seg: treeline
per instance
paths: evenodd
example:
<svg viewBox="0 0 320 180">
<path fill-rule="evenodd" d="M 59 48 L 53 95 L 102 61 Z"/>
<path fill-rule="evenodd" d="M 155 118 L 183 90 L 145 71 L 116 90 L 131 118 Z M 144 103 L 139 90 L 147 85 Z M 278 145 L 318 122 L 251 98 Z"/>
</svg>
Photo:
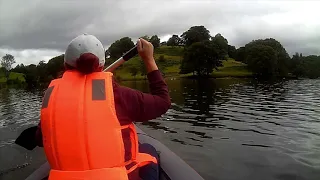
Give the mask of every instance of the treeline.
<svg viewBox="0 0 320 180">
<path fill-rule="evenodd" d="M 306 56 L 302 56 L 302 54 L 296 53 L 294 56 L 293 54 L 291 66 L 292 74 L 297 77 L 314 78 L 319 78 L 320 76 L 320 56 L 312 55 Z"/>
<path fill-rule="evenodd" d="M 261 39 L 252 41 L 244 46 L 237 49 L 235 59 L 244 63 L 248 64 L 248 69 L 252 71 L 257 77 L 269 78 L 276 77 L 292 77 L 299 78 L 297 77 L 308 78 L 316 78 L 320 77 L 320 56 L 313 55 L 305 56 L 297 52 L 290 58 L 287 52 L 280 42 L 272 38 L 268 38 L 263 40 Z"/>
<path fill-rule="evenodd" d="M 204 26 L 193 26 L 180 35 L 175 34 L 166 42 L 160 42 L 158 35 L 148 36 L 143 36 L 143 38 L 151 42 L 156 50 L 161 46 L 178 46 L 183 47 L 183 57 L 180 63 L 180 74 L 192 74 L 196 76 L 209 76 L 216 69 L 222 65 L 222 61 L 231 58 L 246 64 L 248 69 L 257 77 L 262 78 L 287 77 L 297 77 L 316 78 L 320 77 L 320 56 L 313 55 L 309 56 L 304 56 L 298 53 L 290 57 L 286 50 L 279 41 L 272 38 L 254 40 L 237 49 L 236 47 L 228 43 L 228 40 L 219 33 L 213 36 L 210 33 Z M 9 71 L 14 72 L 23 73 L 27 84 L 33 86 L 41 84 L 47 84 L 53 79 L 60 77 L 64 70 L 63 60 L 64 56 L 63 54 L 49 60 L 48 63 L 41 61 L 37 65 L 33 64 L 27 66 L 20 64 L 13 68 L 10 67 L 15 63 L 13 55 L 8 54 L 1 59 L 2 70 L 4 71 L 7 79 Z M 106 65 L 110 64 L 116 59 L 123 55 L 127 51 L 135 45 L 130 37 L 124 37 L 112 43 L 106 51 Z M 141 61 L 141 68 L 130 68 L 131 74 L 135 76 L 137 73 L 145 74 L 143 65 Z M 162 63 L 167 60 L 162 56 L 159 60 L 160 64 L 170 65 L 170 63 Z M 167 67 L 161 67 L 162 70 Z"/>
<path fill-rule="evenodd" d="M 64 63 L 63 65 L 64 59 L 64 55 L 60 55 L 55 57 L 51 59 L 46 64 L 44 61 L 40 61 L 37 65 L 33 64 L 28 65 L 26 66 L 23 64 L 19 64 L 14 68 L 9 71 L 14 72 L 21 73 L 23 74 L 25 79 L 25 83 L 29 86 L 33 87 L 36 86 L 45 86 L 49 84 L 51 80 L 52 80 L 59 77 L 63 74 L 64 70 Z"/>
<path fill-rule="evenodd" d="M 254 40 L 237 49 L 232 45 L 228 43 L 228 40 L 219 33 L 211 37 L 210 31 L 203 26 L 193 26 L 179 36 L 175 34 L 166 42 L 161 42 L 156 35 L 153 36 L 149 39 L 146 35 L 144 38 L 148 39 L 156 48 L 163 45 L 172 46 L 180 46 L 184 47 L 183 58 L 180 65 L 180 74 L 187 74 L 191 73 L 197 76 L 209 76 L 213 71 L 222 65 L 222 61 L 231 58 L 246 64 L 248 69 L 258 78 L 275 78 L 291 77 L 316 78 L 320 77 L 320 56 L 313 55 L 307 56 L 297 53 L 291 58 L 280 42 L 275 39 L 271 38 Z M 112 62 L 114 57 L 118 57 L 135 45 L 134 44 L 129 37 L 125 37 L 112 44 L 107 52 L 110 56 Z"/>
<path fill-rule="evenodd" d="M 150 38 L 146 36 L 141 37 L 148 40 L 152 43 L 155 48 L 166 45 L 169 46 L 184 46 L 184 51 L 183 60 L 181 61 L 180 70 L 180 74 L 185 74 L 192 73 L 198 76 L 208 76 L 215 69 L 222 65 L 221 60 L 225 59 L 228 57 L 235 57 L 236 48 L 234 46 L 228 45 L 228 41 L 221 34 L 217 34 L 213 37 L 211 36 L 209 31 L 203 26 L 193 26 L 188 30 L 181 35 L 174 35 L 166 42 L 159 43 L 161 42 L 157 35 L 154 35 Z M 107 62 L 109 63 L 113 61 L 135 45 L 129 37 L 124 37 L 112 44 L 106 52 L 107 57 L 109 57 Z M 144 68 L 139 68 L 139 70 L 143 76 L 143 73 Z M 132 68 L 133 72 L 137 71 L 137 68 Z M 162 56 L 161 60 L 164 61 Z"/>
</svg>

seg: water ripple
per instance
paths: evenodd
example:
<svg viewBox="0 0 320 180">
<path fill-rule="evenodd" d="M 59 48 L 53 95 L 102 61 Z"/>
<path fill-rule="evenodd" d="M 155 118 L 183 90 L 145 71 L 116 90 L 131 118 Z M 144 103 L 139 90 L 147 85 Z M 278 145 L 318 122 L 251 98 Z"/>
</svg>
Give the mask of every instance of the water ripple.
<svg viewBox="0 0 320 180">
<path fill-rule="evenodd" d="M 153 121 L 146 122 L 142 125 L 148 133 L 165 143 L 170 145 L 172 149 L 178 151 L 180 156 L 190 161 L 191 165 L 209 179 L 257 179 L 253 174 L 260 174 L 267 179 L 301 179 L 316 180 L 320 179 L 320 80 L 294 80 L 278 82 L 260 82 L 245 80 L 212 80 L 198 81 L 181 79 L 168 82 L 172 100 L 172 107 L 167 113 Z M 39 123 L 41 93 L 30 92 L 21 90 L 1 90 L 0 95 L 0 130 L 13 133 L 0 135 L 0 148 L 11 148 L 15 134 L 24 127 Z M 143 91 L 148 89 L 148 84 L 144 83 L 136 87 L 141 87 Z"/>
<path fill-rule="evenodd" d="M 165 125 L 176 130 L 177 134 L 172 141 L 181 144 L 186 145 L 190 142 L 196 142 L 206 147 L 211 143 L 215 149 L 226 149 L 224 143 L 234 146 L 240 151 L 242 147 L 263 149 L 271 154 L 261 154 L 258 156 L 274 157 L 283 158 L 284 163 L 290 163 L 301 168 L 306 166 L 320 169 L 320 124 L 320 80 L 297 80 L 272 83 L 238 83 L 229 85 L 224 88 L 210 89 L 212 85 L 210 81 L 202 88 L 200 85 L 190 84 L 185 85 L 181 93 L 179 99 L 183 98 L 183 103 L 176 103 L 170 112 L 165 115 L 170 121 Z M 301 177 L 298 175 L 288 175 L 292 172 L 284 173 L 272 174 L 269 179 L 276 177 Z M 229 156 L 240 159 L 242 155 L 235 153 L 229 154 Z M 255 151 L 246 149 L 250 153 L 256 152 Z M 320 179 L 314 177 L 310 174 L 311 179 Z M 289 157 L 287 160 L 283 156 Z M 162 123 L 161 119 L 157 122 Z"/>
</svg>

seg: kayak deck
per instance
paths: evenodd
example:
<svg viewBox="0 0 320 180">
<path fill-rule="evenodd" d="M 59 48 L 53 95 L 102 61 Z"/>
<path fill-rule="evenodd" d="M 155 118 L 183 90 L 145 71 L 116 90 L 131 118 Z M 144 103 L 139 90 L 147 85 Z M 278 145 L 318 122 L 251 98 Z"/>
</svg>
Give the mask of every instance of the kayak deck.
<svg viewBox="0 0 320 180">
<path fill-rule="evenodd" d="M 151 145 L 156 149 L 159 154 L 160 162 L 160 180 L 183 180 L 181 179 L 203 180 L 203 179 L 200 175 L 178 156 L 157 140 L 150 136 L 144 132 L 139 128 L 136 125 L 136 128 L 139 140 L 139 143 L 143 144 L 146 143 Z M 50 170 L 50 166 L 47 161 L 35 171 L 29 176 L 28 176 L 26 180 L 40 180 L 47 179 Z"/>
</svg>

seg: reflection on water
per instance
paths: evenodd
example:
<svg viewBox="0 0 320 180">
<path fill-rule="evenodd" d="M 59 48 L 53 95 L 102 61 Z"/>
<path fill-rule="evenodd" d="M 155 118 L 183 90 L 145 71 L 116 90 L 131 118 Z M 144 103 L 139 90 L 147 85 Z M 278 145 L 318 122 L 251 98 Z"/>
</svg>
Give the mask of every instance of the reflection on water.
<svg viewBox="0 0 320 180">
<path fill-rule="evenodd" d="M 320 180 L 320 80 L 300 80 L 277 82 L 256 82 L 252 80 L 238 79 L 205 80 L 177 79 L 167 79 L 172 100 L 172 107 L 166 114 L 155 120 L 139 124 L 142 129 L 162 142 L 185 160 L 206 179 L 236 180 L 243 179 L 290 180 L 294 179 L 305 180 Z M 39 148 L 35 151 L 29 152 L 13 144 L 14 140 L 22 130 L 38 122 L 42 91 L 34 92 L 10 89 L 11 90 L 0 90 L 0 179 L 21 179 L 37 167 L 44 161 L 43 150 Z M 148 93 L 148 83 L 144 80 L 134 82 L 122 82 L 125 85 Z"/>
<path fill-rule="evenodd" d="M 45 161 L 44 156 L 42 149 L 36 149 L 33 151 L 28 151 L 14 144 L 15 138 L 27 127 L 37 124 L 39 120 L 40 104 L 41 97 L 38 91 L 33 92 L 29 91 L 14 89 L 0 89 L 0 179 L 23 179 L 32 171 L 38 166 Z"/>
<path fill-rule="evenodd" d="M 163 142 L 180 155 L 207 179 L 320 179 L 320 80 L 302 80 L 278 82 L 266 82 L 262 83 L 246 80 L 224 79 L 222 80 L 177 80 L 167 81 L 170 88 L 170 94 L 173 102 L 172 107 L 166 114 L 156 120 L 146 123 L 142 126 L 144 130 Z M 140 82 L 139 86 L 136 81 L 135 87 L 140 87 L 144 92 L 149 88 L 145 82 Z"/>
</svg>

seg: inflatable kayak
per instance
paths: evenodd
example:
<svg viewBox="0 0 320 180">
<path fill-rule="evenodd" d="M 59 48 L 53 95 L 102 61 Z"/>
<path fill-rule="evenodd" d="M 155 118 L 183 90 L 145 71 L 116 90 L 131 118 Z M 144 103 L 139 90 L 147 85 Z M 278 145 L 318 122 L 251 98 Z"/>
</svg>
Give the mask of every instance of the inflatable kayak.
<svg viewBox="0 0 320 180">
<path fill-rule="evenodd" d="M 160 180 L 187 180 L 185 179 L 192 180 L 203 180 L 203 179 L 198 173 L 179 157 L 165 146 L 157 140 L 142 131 L 141 129 L 136 126 L 137 134 L 138 132 L 139 143 L 144 144 L 142 143 L 147 143 L 151 145 L 158 151 L 160 160 Z M 50 169 L 50 165 L 46 162 L 35 171 L 29 176 L 28 176 L 26 180 L 40 180 L 47 179 Z"/>
</svg>

